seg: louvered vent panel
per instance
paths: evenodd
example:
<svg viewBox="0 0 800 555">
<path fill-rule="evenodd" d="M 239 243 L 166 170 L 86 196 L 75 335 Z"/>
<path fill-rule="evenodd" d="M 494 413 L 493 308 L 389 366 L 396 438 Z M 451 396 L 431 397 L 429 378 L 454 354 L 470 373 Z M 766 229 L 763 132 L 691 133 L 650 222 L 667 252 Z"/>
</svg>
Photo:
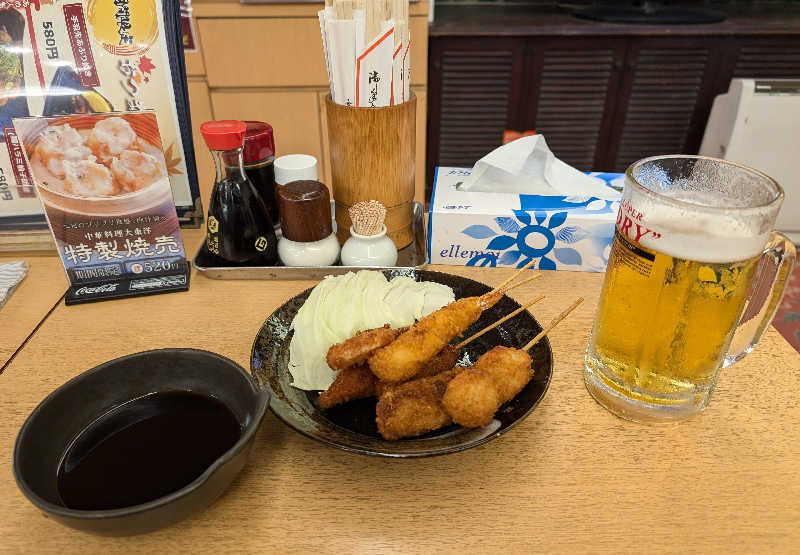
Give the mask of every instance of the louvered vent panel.
<svg viewBox="0 0 800 555">
<path fill-rule="evenodd" d="M 512 53 L 496 51 L 491 53 L 443 54 L 441 63 L 442 79 L 439 166 L 471 166 L 480 158 L 501 144 L 503 132 L 506 128 L 510 93 L 512 85 Z"/>
<path fill-rule="evenodd" d="M 549 147 L 556 156 L 574 167 L 586 171 L 592 170 L 595 152 L 603 116 L 609 79 L 613 69 L 613 52 L 609 50 L 600 50 L 593 52 L 582 52 L 571 50 L 551 50 L 545 52 L 536 120 L 536 130 L 545 136 Z"/>
<path fill-rule="evenodd" d="M 734 77 L 751 78 L 800 78 L 800 42 L 791 42 L 789 43 L 772 43 L 744 46 L 740 50 L 734 72 Z"/>
<path fill-rule="evenodd" d="M 634 72 L 632 88 L 616 163 L 616 171 L 624 171 L 629 164 L 641 158 L 654 155 L 678 153 L 682 152 L 702 83 L 708 60 L 708 51 L 704 49 L 641 49 L 639 53 Z"/>
</svg>

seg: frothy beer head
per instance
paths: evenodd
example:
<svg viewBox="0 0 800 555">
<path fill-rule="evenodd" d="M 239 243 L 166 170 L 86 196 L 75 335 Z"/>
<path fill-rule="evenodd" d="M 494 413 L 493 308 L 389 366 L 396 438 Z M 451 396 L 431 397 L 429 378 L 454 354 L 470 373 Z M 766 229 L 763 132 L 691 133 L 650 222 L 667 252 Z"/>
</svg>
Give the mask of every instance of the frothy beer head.
<svg viewBox="0 0 800 555">
<path fill-rule="evenodd" d="M 690 156 L 667 156 L 641 160 L 628 167 L 622 202 L 617 221 L 617 230 L 628 238 L 648 248 L 679 258 L 714 263 L 744 260 L 759 255 L 766 243 L 783 200 L 783 191 L 775 181 L 758 171 L 735 164 L 711 158 Z"/>
</svg>

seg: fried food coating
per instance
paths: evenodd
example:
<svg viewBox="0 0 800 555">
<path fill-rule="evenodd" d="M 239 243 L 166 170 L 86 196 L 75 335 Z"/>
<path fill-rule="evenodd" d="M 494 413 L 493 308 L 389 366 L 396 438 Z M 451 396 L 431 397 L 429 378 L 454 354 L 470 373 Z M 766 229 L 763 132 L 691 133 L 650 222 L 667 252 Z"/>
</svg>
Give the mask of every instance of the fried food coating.
<svg viewBox="0 0 800 555">
<path fill-rule="evenodd" d="M 374 396 L 377 382 L 377 379 L 366 364 L 362 364 L 347 368 L 339 372 L 331 385 L 328 389 L 319 395 L 318 400 L 320 408 L 324 409 L 328 409 L 336 405 L 344 403 L 352 400 Z"/>
<path fill-rule="evenodd" d="M 432 376 L 455 367 L 461 351 L 453 344 L 448 344 L 433 358 L 426 363 L 414 378 L 420 378 Z"/>
<path fill-rule="evenodd" d="M 483 370 L 492 378 L 497 386 L 501 404 L 513 399 L 527 384 L 534 375 L 531 367 L 532 361 L 529 354 L 525 350 L 500 346 L 496 346 L 478 358 L 475 365 L 478 369 Z"/>
<path fill-rule="evenodd" d="M 459 357 L 460 351 L 454 344 L 448 344 L 435 356 L 424 365 L 414 379 L 432 376 L 455 367 Z M 396 387 L 402 384 L 398 383 L 384 382 L 379 380 L 376 385 L 376 389 L 375 393 L 379 398 L 387 388 Z"/>
<path fill-rule="evenodd" d="M 442 399 L 442 406 L 455 423 L 465 427 L 484 427 L 491 422 L 497 409 L 501 404 L 498 388 L 493 379 L 483 370 L 470 368 L 452 380 L 448 385 Z"/>
<path fill-rule="evenodd" d="M 379 432 L 385 440 L 393 440 L 416 436 L 449 425 L 452 421 L 442 405 L 441 400 L 448 383 L 464 369 L 460 366 L 432 376 L 413 380 L 386 389 L 380 398 L 376 408 L 376 421 Z"/>
<path fill-rule="evenodd" d="M 386 387 L 395 386 L 399 384 L 387 384 L 378 381 L 377 377 L 371 372 L 366 364 L 360 364 L 340 371 L 329 388 L 319 396 L 318 400 L 320 408 L 327 409 L 337 405 L 357 399 L 375 396 L 381 396 Z M 427 363 L 420 372 L 426 376 L 430 376 L 453 368 L 457 362 L 460 350 L 453 345 L 449 345 Z"/>
<path fill-rule="evenodd" d="M 408 331 L 399 335 L 396 340 L 386 346 L 375 351 L 368 359 L 370 368 L 382 380 L 388 382 L 401 382 L 415 377 L 423 366 L 457 336 L 478 319 L 487 306 L 486 297 L 467 297 L 453 302 L 416 322 Z M 493 294 L 492 301 L 497 296 Z"/>
<path fill-rule="evenodd" d="M 500 406 L 514 397 L 523 389 L 533 376 L 530 357 L 527 352 L 498 345 L 480 357 L 476 363 L 449 382 L 442 398 L 442 405 L 454 422 L 465 427 L 482 427 L 489 424 Z"/>
<path fill-rule="evenodd" d="M 329 367 L 334 370 L 342 370 L 363 363 L 375 350 L 391 343 L 401 333 L 408 328 L 392 329 L 386 324 L 382 327 L 363 331 L 348 339 L 343 342 L 331 346 L 326 356 L 326 361 Z"/>
</svg>

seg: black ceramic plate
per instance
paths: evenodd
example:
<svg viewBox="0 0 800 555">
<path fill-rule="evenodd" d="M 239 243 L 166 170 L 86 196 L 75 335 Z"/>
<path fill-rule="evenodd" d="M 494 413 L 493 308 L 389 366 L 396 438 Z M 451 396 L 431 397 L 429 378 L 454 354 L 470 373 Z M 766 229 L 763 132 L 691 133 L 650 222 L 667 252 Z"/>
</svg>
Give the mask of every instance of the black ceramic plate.
<svg viewBox="0 0 800 555">
<path fill-rule="evenodd" d="M 310 288 L 286 302 L 267 319 L 255 339 L 251 357 L 251 372 L 260 386 L 271 393 L 270 409 L 284 422 L 304 435 L 345 450 L 363 454 L 391 457 L 419 457 L 445 454 L 472 448 L 496 438 L 524 419 L 536 406 L 546 393 L 552 374 L 552 351 L 546 337 L 531 350 L 534 377 L 516 397 L 501 407 L 490 425 L 481 429 L 466 429 L 455 425 L 437 430 L 416 438 L 394 441 L 383 440 L 378 433 L 375 418 L 376 398 L 348 402 L 325 412 L 317 407 L 318 392 L 307 392 L 290 386 L 292 379 L 288 368 L 291 321 L 311 292 Z M 526 310 L 467 345 L 462 351 L 459 365 L 472 364 L 481 355 L 496 345 L 521 348 L 542 329 L 538 323 Z M 457 298 L 482 295 L 492 289 L 481 283 L 451 274 L 420 270 L 386 270 L 389 279 L 397 275 L 406 275 L 418 281 L 433 281 L 451 286 Z M 483 313 L 482 317 L 465 332 L 466 337 L 494 322 L 520 306 L 516 301 L 504 296 L 495 306 Z"/>
</svg>

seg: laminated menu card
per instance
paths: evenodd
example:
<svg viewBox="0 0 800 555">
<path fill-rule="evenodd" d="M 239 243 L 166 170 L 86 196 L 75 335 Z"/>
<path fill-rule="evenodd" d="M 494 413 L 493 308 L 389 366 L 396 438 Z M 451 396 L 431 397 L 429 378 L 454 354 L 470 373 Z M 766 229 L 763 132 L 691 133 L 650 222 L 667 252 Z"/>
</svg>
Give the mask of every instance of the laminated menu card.
<svg viewBox="0 0 800 555">
<path fill-rule="evenodd" d="M 36 187 L 70 283 L 66 304 L 189 289 L 189 274 L 169 179 L 169 162 L 165 158 L 158 124 L 154 112 L 138 111 L 121 113 L 62 116 L 51 118 L 14 118 L 13 129 L 7 129 L 12 159 L 19 164 L 27 183 Z"/>
<path fill-rule="evenodd" d="M 112 112 L 153 110 L 159 127 L 170 187 L 180 222 L 198 225 L 202 218 L 192 146 L 182 47 L 179 0 L 0 0 L 0 133 L 0 229 L 16 218 L 22 223 L 35 218 L 44 226 L 42 205 L 30 180 L 20 165 L 14 139 L 12 119 L 33 116 L 49 117 Z"/>
</svg>

